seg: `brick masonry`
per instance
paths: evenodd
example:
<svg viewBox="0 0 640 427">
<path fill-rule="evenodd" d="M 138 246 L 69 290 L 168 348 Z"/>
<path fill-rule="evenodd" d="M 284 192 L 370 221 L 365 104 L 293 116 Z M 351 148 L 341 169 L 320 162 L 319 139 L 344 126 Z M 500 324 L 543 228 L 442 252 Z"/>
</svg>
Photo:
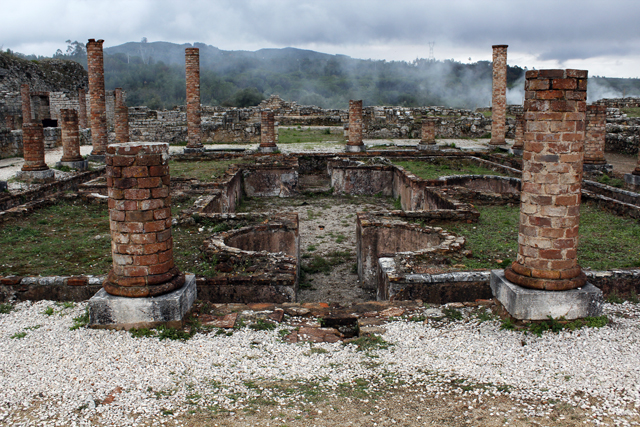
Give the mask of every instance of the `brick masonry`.
<svg viewBox="0 0 640 427">
<path fill-rule="evenodd" d="M 22 129 L 23 131 L 24 157 L 24 163 L 21 170 L 24 171 L 41 171 L 49 169 L 45 162 L 44 141 L 44 136 L 42 124 L 38 123 L 23 123 Z"/>
<path fill-rule="evenodd" d="M 492 108 L 492 124 L 490 145 L 505 145 L 506 103 L 506 92 L 507 80 L 506 76 L 507 70 L 507 45 L 493 45 L 493 65 Z"/>
<path fill-rule="evenodd" d="M 362 133 L 363 125 L 362 100 L 349 100 L 349 132 L 347 145 L 359 147 L 360 146 L 364 146 Z"/>
<path fill-rule="evenodd" d="M 524 134 L 525 126 L 524 113 L 517 113 L 516 116 L 515 133 L 514 144 L 512 148 L 518 150 L 522 150 L 524 147 Z"/>
<path fill-rule="evenodd" d="M 588 105 L 586 113 L 586 128 L 585 139 L 584 164 L 606 164 L 606 160 L 604 156 L 605 141 L 606 135 L 606 119 L 607 107 L 600 105 Z"/>
<path fill-rule="evenodd" d="M 422 130 L 420 144 L 426 145 L 431 143 L 431 145 L 436 144 L 435 138 L 436 134 L 435 119 L 427 117 L 428 116 L 423 116 L 421 130 Z"/>
<path fill-rule="evenodd" d="M 517 258 L 510 267 L 505 270 L 505 275 L 508 280 L 523 287 L 557 291 L 577 288 L 585 285 L 586 277 L 577 263 L 577 251 L 584 149 L 587 85 L 587 70 L 543 70 L 526 72 L 524 109 L 526 124 L 524 144 L 519 237 L 519 248 Z"/>
<path fill-rule="evenodd" d="M 195 149 L 199 149 L 203 147 L 202 140 L 201 119 L 200 90 L 200 77 L 199 52 L 199 48 L 185 48 L 186 84 L 186 99 L 187 121 L 188 141 L 187 148 Z"/>
<path fill-rule="evenodd" d="M 275 117 L 273 112 L 269 110 L 263 110 L 261 113 L 261 132 L 260 147 L 276 147 Z"/>
<path fill-rule="evenodd" d="M 184 275 L 174 266 L 173 251 L 173 242 L 171 234 L 171 207 L 168 144 L 162 143 L 127 143 L 109 145 L 106 151 L 108 200 L 112 247 L 113 267 L 102 286 L 109 294 L 128 297 L 149 297 L 163 294 L 182 287 L 185 281 Z"/>
<path fill-rule="evenodd" d="M 78 114 L 79 126 L 81 129 L 85 129 L 89 127 L 87 119 L 87 100 L 86 93 L 85 89 L 81 88 L 78 92 Z"/>
<path fill-rule="evenodd" d="M 28 84 L 22 84 L 20 94 L 21 95 L 22 109 L 23 123 L 31 123 L 32 120 L 30 90 Z"/>
<path fill-rule="evenodd" d="M 130 138 L 129 136 L 128 113 L 128 108 L 125 104 L 122 88 L 116 88 L 114 92 L 115 100 L 115 123 L 114 123 L 116 138 L 116 142 L 121 143 L 129 142 Z"/>
<path fill-rule="evenodd" d="M 63 153 L 61 160 L 61 162 L 73 162 L 82 161 L 83 159 L 80 153 L 79 128 L 77 111 L 70 109 L 63 109 L 60 110 Z"/>
<path fill-rule="evenodd" d="M 89 83 L 91 128 L 92 141 L 93 149 L 91 154 L 95 156 L 100 156 L 105 154 L 108 139 L 107 132 L 106 101 L 104 78 L 103 53 L 103 44 L 104 40 L 99 40 L 89 39 L 86 47 L 87 51 Z"/>
</svg>

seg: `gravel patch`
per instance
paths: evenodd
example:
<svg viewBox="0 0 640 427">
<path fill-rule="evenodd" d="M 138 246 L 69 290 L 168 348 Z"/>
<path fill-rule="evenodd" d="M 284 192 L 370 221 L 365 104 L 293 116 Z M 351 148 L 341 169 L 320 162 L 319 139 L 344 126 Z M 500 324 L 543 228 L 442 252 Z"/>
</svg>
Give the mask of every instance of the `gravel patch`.
<svg viewBox="0 0 640 427">
<path fill-rule="evenodd" d="M 497 319 L 481 323 L 469 308 L 462 309 L 464 319 L 456 321 L 434 318 L 418 322 L 399 319 L 386 324 L 382 338 L 391 345 L 360 352 L 355 344 L 288 344 L 282 341 L 280 330 L 292 327 L 284 324 L 273 331 L 236 330 L 231 336 L 198 333 L 186 342 L 132 337 L 129 332 L 85 329 L 70 330 L 74 318 L 84 313 L 86 302 L 67 308 L 50 301 L 18 303 L 13 311 L 0 317 L 0 425 L 205 425 L 218 420 L 225 425 L 252 425 L 247 421 L 228 424 L 230 417 L 275 411 L 298 412 L 305 425 L 339 425 L 340 412 L 324 419 L 317 409 L 337 401 L 381 412 L 385 400 L 379 396 L 397 393 L 396 403 L 420 390 L 420 399 L 436 399 L 459 406 L 451 418 L 460 417 L 460 424 L 447 422 L 440 425 L 460 425 L 480 410 L 494 421 L 475 425 L 547 425 L 561 425 L 552 421 L 568 410 L 576 410 L 576 422 L 609 425 L 637 425 L 640 406 L 640 306 L 627 303 L 604 305 L 610 321 L 606 327 L 535 335 L 501 329 Z M 253 424 L 280 425 L 272 416 L 257 417 Z M 403 407 L 393 406 L 390 419 L 402 417 Z M 203 410 L 209 414 L 206 420 L 196 420 Z M 402 425 L 421 425 L 419 418 Z M 439 312 L 425 307 L 425 316 Z M 309 408 L 314 408 L 313 424 L 309 418 Z"/>
</svg>

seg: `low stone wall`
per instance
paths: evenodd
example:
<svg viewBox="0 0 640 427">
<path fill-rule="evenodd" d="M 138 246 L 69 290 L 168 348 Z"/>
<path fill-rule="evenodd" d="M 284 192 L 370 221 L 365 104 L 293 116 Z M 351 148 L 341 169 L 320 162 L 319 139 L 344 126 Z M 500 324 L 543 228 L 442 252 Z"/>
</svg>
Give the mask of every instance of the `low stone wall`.
<svg viewBox="0 0 640 427">
<path fill-rule="evenodd" d="M 11 130 L 4 128 L 0 128 L 0 158 L 15 157 L 23 157 L 23 147 L 22 130 Z"/>
</svg>

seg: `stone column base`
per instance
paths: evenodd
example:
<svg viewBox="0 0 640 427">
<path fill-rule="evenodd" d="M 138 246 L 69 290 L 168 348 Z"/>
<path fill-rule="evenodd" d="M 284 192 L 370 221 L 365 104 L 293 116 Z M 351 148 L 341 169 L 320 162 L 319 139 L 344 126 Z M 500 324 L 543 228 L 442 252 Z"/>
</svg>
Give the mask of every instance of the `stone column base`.
<svg viewBox="0 0 640 427">
<path fill-rule="evenodd" d="M 80 160 L 78 161 L 61 161 L 56 163 L 56 167 L 58 168 L 62 166 L 65 166 L 69 168 L 74 169 L 81 171 L 87 170 L 88 168 L 88 160 Z"/>
<path fill-rule="evenodd" d="M 204 153 L 205 151 L 205 150 L 204 146 L 200 147 L 193 148 L 189 147 L 185 147 L 183 153 L 186 154 L 195 154 Z"/>
<path fill-rule="evenodd" d="M 439 149 L 438 145 L 436 144 L 424 144 L 420 143 L 417 145 L 417 149 L 423 151 L 438 151 Z"/>
<path fill-rule="evenodd" d="M 17 179 L 28 183 L 35 184 L 40 184 L 49 183 L 55 181 L 55 175 L 54 171 L 50 169 L 35 171 L 18 171 L 16 175 Z"/>
<path fill-rule="evenodd" d="M 100 163 L 106 163 L 106 155 L 95 155 L 91 154 L 87 156 L 86 160 L 91 162 Z"/>
<path fill-rule="evenodd" d="M 257 148 L 257 152 L 262 153 L 274 153 L 278 151 L 279 151 L 277 147 L 278 146 L 260 146 Z"/>
<path fill-rule="evenodd" d="M 613 170 L 613 165 L 605 163 L 594 164 L 590 163 L 589 164 L 585 163 L 583 163 L 583 171 L 588 172 L 593 172 L 597 171 L 602 172 L 612 172 Z"/>
<path fill-rule="evenodd" d="M 184 286 L 169 293 L 154 297 L 142 298 L 133 298 L 109 295 L 103 288 L 90 299 L 88 305 L 90 322 L 89 326 L 93 328 L 113 329 L 149 328 L 164 325 L 171 327 L 181 327 L 184 317 L 195 301 L 197 293 L 195 275 L 189 274 L 186 278 Z"/>
<path fill-rule="evenodd" d="M 547 320 L 550 315 L 554 320 L 562 317 L 567 320 L 598 316 L 602 315 L 603 301 L 603 295 L 601 290 L 589 283 L 580 288 L 564 291 L 548 291 L 524 288 L 507 280 L 504 275 L 504 270 L 492 270 L 491 274 L 490 285 L 493 295 L 504 307 L 511 316 L 520 320 Z"/>
<path fill-rule="evenodd" d="M 627 184 L 637 187 L 640 186 L 640 175 L 635 175 L 630 173 L 624 175 L 624 179 Z"/>
<path fill-rule="evenodd" d="M 366 147 L 363 143 L 362 145 L 346 145 L 345 148 L 345 152 L 366 152 Z"/>
</svg>

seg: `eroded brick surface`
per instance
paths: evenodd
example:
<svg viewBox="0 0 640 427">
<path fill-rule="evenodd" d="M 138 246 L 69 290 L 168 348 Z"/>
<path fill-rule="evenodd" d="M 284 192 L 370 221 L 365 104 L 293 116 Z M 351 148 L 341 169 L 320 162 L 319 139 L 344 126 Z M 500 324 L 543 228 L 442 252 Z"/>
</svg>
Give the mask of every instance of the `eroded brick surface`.
<svg viewBox="0 0 640 427">
<path fill-rule="evenodd" d="M 22 114 L 23 118 L 23 123 L 31 123 L 31 108 L 30 89 L 28 84 L 22 84 L 20 93 L 21 95 Z"/>
<path fill-rule="evenodd" d="M 362 116 L 362 100 L 349 100 L 349 133 L 347 145 L 352 146 L 363 146 L 363 140 L 362 131 L 363 127 Z"/>
<path fill-rule="evenodd" d="M 187 114 L 188 148 L 202 148 L 201 137 L 201 117 L 200 94 L 200 79 L 199 52 L 199 48 L 185 48 L 186 77 L 186 106 Z"/>
<path fill-rule="evenodd" d="M 435 124 L 436 124 L 434 119 L 429 117 L 423 116 L 421 129 L 422 129 L 420 144 L 427 145 L 425 144 L 435 145 L 436 143 L 435 139 L 436 135 L 436 128 Z"/>
<path fill-rule="evenodd" d="M 24 163 L 22 167 L 22 171 L 41 171 L 49 169 L 45 162 L 44 143 L 44 136 L 42 124 L 36 123 L 23 123 L 22 129 L 23 131 L 24 158 Z"/>
<path fill-rule="evenodd" d="M 589 164 L 605 164 L 606 160 L 604 154 L 606 131 L 606 107 L 601 105 L 588 105 L 586 113 L 586 125 L 585 142 L 584 163 Z"/>
<path fill-rule="evenodd" d="M 78 116 L 76 111 L 72 109 L 62 109 L 60 112 L 60 120 L 62 139 L 63 151 L 63 155 L 61 159 L 62 162 L 71 162 L 82 161 L 83 159 L 80 153 L 79 128 L 78 125 Z"/>
<path fill-rule="evenodd" d="M 260 147 L 276 147 L 275 119 L 274 113 L 270 110 L 262 110 L 261 113 L 261 134 Z"/>
<path fill-rule="evenodd" d="M 518 149 L 522 150 L 524 147 L 524 132 L 525 126 L 524 113 L 516 114 L 515 138 L 514 141 L 513 149 Z"/>
<path fill-rule="evenodd" d="M 107 143 L 107 128 L 106 105 L 103 58 L 103 44 L 104 40 L 98 40 L 90 39 L 86 45 L 87 51 L 90 103 L 90 120 L 93 149 L 91 154 L 99 156 L 105 154 Z"/>
<path fill-rule="evenodd" d="M 129 142 L 128 108 L 125 104 L 123 94 L 122 88 L 116 88 L 114 92 L 115 94 L 115 121 L 114 128 L 115 126 L 116 142 L 121 143 Z"/>
<path fill-rule="evenodd" d="M 87 114 L 87 107 L 86 92 L 84 88 L 80 88 L 78 91 L 78 120 L 80 129 L 85 129 L 89 127 L 88 123 Z"/>
<path fill-rule="evenodd" d="M 495 145 L 501 145 L 505 144 L 506 103 L 507 71 L 507 45 L 493 45 L 493 75 L 492 98 L 492 122 L 491 139 L 490 144 Z"/>
</svg>

